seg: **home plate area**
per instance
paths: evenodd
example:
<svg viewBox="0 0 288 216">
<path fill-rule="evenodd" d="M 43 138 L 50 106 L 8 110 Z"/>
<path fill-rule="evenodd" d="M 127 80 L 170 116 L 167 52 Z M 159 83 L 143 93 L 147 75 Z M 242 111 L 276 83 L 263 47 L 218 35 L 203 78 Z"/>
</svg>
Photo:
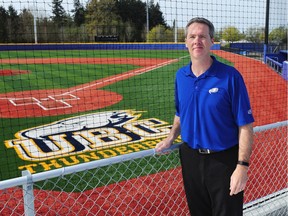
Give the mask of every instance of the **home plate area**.
<svg viewBox="0 0 288 216">
<path fill-rule="evenodd" d="M 44 98 L 39 98 L 39 99 L 34 97 L 26 98 L 21 98 L 9 99 L 10 102 L 16 106 L 35 105 L 36 105 L 43 109 L 43 110 L 62 109 L 68 108 L 71 107 L 71 103 L 70 105 L 67 101 L 75 100 L 79 100 L 79 97 L 76 96 L 72 94 L 62 94 L 60 95 L 49 95 L 48 97 Z"/>
<path fill-rule="evenodd" d="M 79 89 L 76 91 L 70 92 L 65 89 L 58 90 L 38 90 L 18 92 L 13 92 L 4 94 L 0 94 L 0 117 L 5 118 L 17 118 L 51 116 L 61 115 L 87 111 L 97 109 L 103 108 L 117 103 L 122 100 L 122 96 L 114 92 L 104 90 L 96 89 Z"/>
</svg>

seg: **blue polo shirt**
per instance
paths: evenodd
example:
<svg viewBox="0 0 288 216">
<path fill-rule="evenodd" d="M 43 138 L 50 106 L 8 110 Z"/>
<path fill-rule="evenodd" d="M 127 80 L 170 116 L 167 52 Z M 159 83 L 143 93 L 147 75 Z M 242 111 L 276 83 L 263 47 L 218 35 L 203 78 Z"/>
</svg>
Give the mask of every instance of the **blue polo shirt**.
<svg viewBox="0 0 288 216">
<path fill-rule="evenodd" d="M 176 75 L 175 84 L 175 95 L 176 115 L 180 117 L 181 131 L 181 139 L 188 144 L 191 148 L 196 149 L 203 148 L 217 151 L 221 151 L 230 148 L 239 143 L 238 134 L 238 127 L 254 122 L 247 91 L 244 81 L 241 75 L 235 68 L 222 63 L 216 60 L 212 55 L 213 61 L 211 67 L 204 73 L 197 78 L 191 71 L 191 63 L 179 69 Z"/>
</svg>

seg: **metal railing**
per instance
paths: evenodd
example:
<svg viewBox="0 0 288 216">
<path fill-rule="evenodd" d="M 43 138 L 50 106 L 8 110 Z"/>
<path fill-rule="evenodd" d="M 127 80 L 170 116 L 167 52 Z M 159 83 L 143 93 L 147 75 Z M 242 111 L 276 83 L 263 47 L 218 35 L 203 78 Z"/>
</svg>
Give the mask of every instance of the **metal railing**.
<svg viewBox="0 0 288 216">
<path fill-rule="evenodd" d="M 279 62 L 278 61 L 277 57 L 271 58 L 266 56 L 266 64 L 267 64 L 274 70 L 280 74 L 282 74 L 282 72 L 283 64 Z"/>
</svg>

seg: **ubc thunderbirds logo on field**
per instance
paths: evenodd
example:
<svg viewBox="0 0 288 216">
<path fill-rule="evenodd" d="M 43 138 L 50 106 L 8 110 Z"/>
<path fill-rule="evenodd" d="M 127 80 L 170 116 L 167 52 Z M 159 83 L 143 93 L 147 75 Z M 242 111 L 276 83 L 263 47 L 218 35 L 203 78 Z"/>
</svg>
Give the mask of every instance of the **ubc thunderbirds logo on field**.
<svg viewBox="0 0 288 216">
<path fill-rule="evenodd" d="M 109 157 L 108 153 L 111 155 L 113 151 L 118 155 L 123 153 L 127 153 L 140 150 L 141 146 L 135 143 L 145 144 L 143 141 L 159 139 L 165 137 L 168 133 L 171 127 L 168 123 L 155 118 L 140 119 L 143 112 L 131 110 L 119 110 L 117 111 L 110 111 L 83 115 L 54 122 L 50 124 L 37 127 L 21 131 L 15 134 L 16 139 L 6 141 L 5 143 L 8 148 L 14 148 L 20 158 L 24 160 L 32 161 L 36 162 L 85 153 L 93 152 L 93 158 L 97 158 L 94 152 L 98 152 L 104 157 Z M 152 148 L 156 144 L 150 145 L 146 141 L 146 146 L 144 149 Z M 128 144 L 131 145 L 125 149 L 120 147 Z M 113 148 L 115 149 L 104 152 L 103 149 L 110 149 Z M 71 160 L 75 158 L 70 157 Z"/>
</svg>

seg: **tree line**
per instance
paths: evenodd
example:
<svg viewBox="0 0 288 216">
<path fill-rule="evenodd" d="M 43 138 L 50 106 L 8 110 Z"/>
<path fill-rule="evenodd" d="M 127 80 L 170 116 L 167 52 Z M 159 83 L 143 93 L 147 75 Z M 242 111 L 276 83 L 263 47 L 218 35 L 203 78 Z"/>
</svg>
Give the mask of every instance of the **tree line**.
<svg viewBox="0 0 288 216">
<path fill-rule="evenodd" d="M 11 4 L 7 10 L 2 6 L 0 6 L 0 43 L 35 43 L 35 28 L 37 31 L 37 43 L 90 42 L 94 42 L 97 36 L 110 37 L 117 36 L 117 41 L 122 42 L 173 42 L 175 31 L 174 26 L 169 26 L 164 18 L 163 14 L 158 3 L 155 4 L 153 0 L 143 2 L 140 0 L 91 0 L 85 6 L 78 0 L 73 0 L 73 10 L 66 12 L 62 5 L 63 0 L 52 0 L 52 13 L 50 17 L 40 16 L 34 16 L 32 10 L 24 8 L 18 13 Z M 235 26 L 228 26 L 216 32 L 216 41 L 224 40 L 228 42 L 232 42 L 242 40 L 246 40 L 251 42 L 260 43 L 264 41 L 264 28 L 249 28 L 244 32 L 241 33 Z M 287 43 L 287 27 L 282 26 L 272 30 L 269 35 L 269 40 L 280 44 Z M 178 42 L 184 42 L 185 37 L 183 28 L 177 28 L 177 34 Z M 147 26 L 147 7 L 148 11 L 149 26 Z"/>
<path fill-rule="evenodd" d="M 147 35 L 146 23 L 147 19 L 146 11 L 148 6 L 149 18 L 149 30 L 153 29 L 155 26 L 160 25 L 167 29 L 171 28 L 167 24 L 161 11 L 158 3 L 155 4 L 152 0 L 147 4 L 139 0 L 92 0 L 88 2 L 86 6 L 82 5 L 79 0 L 74 0 L 74 7 L 72 11 L 66 12 L 62 5 L 62 0 L 52 0 L 52 15 L 49 17 L 37 17 L 36 21 L 38 42 L 42 43 L 53 42 L 93 42 L 96 35 L 118 35 L 121 42 L 141 42 L 146 41 Z M 19 14 L 11 4 L 7 10 L 2 6 L 0 6 L 0 43 L 34 43 L 34 17 L 31 10 L 24 8 Z"/>
</svg>

